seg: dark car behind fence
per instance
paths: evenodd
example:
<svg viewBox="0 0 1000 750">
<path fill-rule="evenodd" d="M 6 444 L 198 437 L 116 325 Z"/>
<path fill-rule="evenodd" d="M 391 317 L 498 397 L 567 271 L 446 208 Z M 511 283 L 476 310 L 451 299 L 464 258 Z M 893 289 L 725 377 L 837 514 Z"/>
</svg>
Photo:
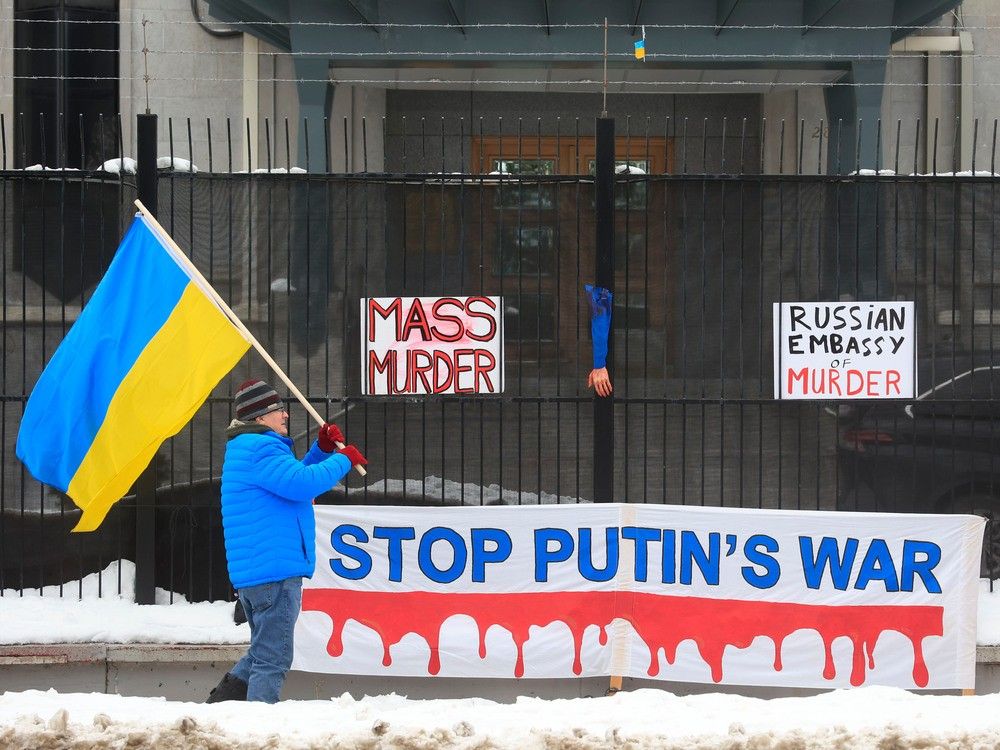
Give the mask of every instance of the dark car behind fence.
<svg viewBox="0 0 1000 750">
<path fill-rule="evenodd" d="M 170 122 L 158 182 L 157 217 L 320 411 L 339 424 L 370 458 L 368 478 L 353 475 L 320 502 L 449 505 L 572 503 L 600 500 L 763 508 L 996 513 L 1000 505 L 1000 442 L 997 438 L 1000 325 L 995 147 L 977 149 L 972 173 L 916 160 L 926 127 L 914 122 L 877 128 L 885 159 L 872 170 L 835 162 L 837 126 L 752 120 L 616 122 L 613 221 L 612 435 L 596 435 L 594 397 L 585 384 L 591 365 L 589 311 L 581 289 L 596 280 L 595 123 L 555 120 L 377 122 L 380 173 L 329 174 L 330 150 L 347 141 L 347 122 L 308 123 L 324 129 L 327 152 L 296 166 L 288 127 L 266 123 L 264 149 L 247 157 L 235 123 Z M 137 510 L 155 517 L 155 584 L 195 600 L 230 597 L 221 533 L 219 478 L 233 387 L 248 376 L 269 376 L 252 353 L 219 386 L 191 423 L 156 455 L 153 503 L 130 494 L 94 534 L 70 535 L 78 511 L 65 497 L 29 477 L 13 453 L 18 426 L 31 387 L 103 273 L 132 214 L 137 180 L 121 161 L 135 149 L 123 142 L 101 170 L 13 169 L 10 133 L 0 133 L 6 148 L 0 182 L 3 362 L 0 366 L 0 591 L 11 592 L 77 580 L 120 559 L 134 559 Z M 360 395 L 359 297 L 392 295 L 501 295 L 504 307 L 506 391 L 500 396 L 407 398 Z M 813 300 L 914 300 L 917 314 L 918 399 L 911 402 L 778 401 L 773 398 L 772 302 Z M 294 406 L 291 427 L 301 450 L 315 435 L 315 426 Z M 984 569 L 998 576 L 996 525 L 988 526 Z M 982 141 L 995 143 L 996 123 L 976 123 Z M 611 497 L 594 490 L 599 473 L 607 472 Z M 105 580 L 102 590 L 114 594 L 121 582 Z"/>
</svg>

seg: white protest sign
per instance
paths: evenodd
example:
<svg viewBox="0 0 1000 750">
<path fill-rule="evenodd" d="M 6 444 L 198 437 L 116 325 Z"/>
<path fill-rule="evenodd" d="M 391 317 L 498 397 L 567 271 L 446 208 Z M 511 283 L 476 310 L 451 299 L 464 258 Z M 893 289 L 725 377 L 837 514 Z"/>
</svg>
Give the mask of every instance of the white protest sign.
<svg viewBox="0 0 1000 750">
<path fill-rule="evenodd" d="M 790 302 L 774 304 L 774 399 L 862 399 L 913 398 L 916 392 L 914 303 L 910 301 L 895 302 Z"/>
<path fill-rule="evenodd" d="M 540 678 L 618 675 L 688 682 L 833 688 L 880 684 L 907 688 L 954 689 L 974 687 L 978 580 L 984 519 L 973 515 L 889 514 L 687 507 L 664 505 L 588 505 L 449 507 L 316 506 L 316 574 L 305 583 L 294 639 L 294 669 L 332 673 L 413 676 Z"/>
<path fill-rule="evenodd" d="M 462 297 L 385 297 L 361 299 L 362 337 L 362 391 L 364 395 L 489 394 L 501 393 L 504 389 L 503 330 L 501 297 L 466 296 Z"/>
</svg>

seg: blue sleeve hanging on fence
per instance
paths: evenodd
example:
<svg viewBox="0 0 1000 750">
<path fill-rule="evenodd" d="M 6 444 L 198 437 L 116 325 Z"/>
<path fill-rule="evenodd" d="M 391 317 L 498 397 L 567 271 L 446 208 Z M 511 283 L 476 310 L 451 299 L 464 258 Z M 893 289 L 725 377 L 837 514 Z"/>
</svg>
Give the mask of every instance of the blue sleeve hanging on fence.
<svg viewBox="0 0 1000 750">
<path fill-rule="evenodd" d="M 591 312 L 591 326 L 593 357 L 593 369 L 606 368 L 609 334 L 611 326 L 612 304 L 613 296 L 611 290 L 585 283 L 584 287 Z"/>
</svg>

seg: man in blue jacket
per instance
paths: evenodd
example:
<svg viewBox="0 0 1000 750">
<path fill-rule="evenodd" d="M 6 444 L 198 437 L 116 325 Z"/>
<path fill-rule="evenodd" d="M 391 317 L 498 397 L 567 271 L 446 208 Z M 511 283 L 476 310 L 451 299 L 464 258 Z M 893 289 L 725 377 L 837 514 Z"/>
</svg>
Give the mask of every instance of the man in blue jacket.
<svg viewBox="0 0 1000 750">
<path fill-rule="evenodd" d="M 313 499 L 339 482 L 355 465 L 367 463 L 363 455 L 350 444 L 336 452 L 336 444 L 346 442 L 338 427 L 330 422 L 319 429 L 319 436 L 301 461 L 294 456 L 292 439 L 288 435 L 288 412 L 276 391 L 263 380 L 248 380 L 239 387 L 235 396 L 235 418 L 227 430 L 228 441 L 223 465 L 221 494 L 224 535 L 230 579 L 239 596 L 252 632 L 248 652 L 209 694 L 208 704 L 232 699 L 276 703 L 293 657 L 293 630 L 301 605 L 302 577 L 312 577 L 315 567 L 315 526 Z"/>
</svg>

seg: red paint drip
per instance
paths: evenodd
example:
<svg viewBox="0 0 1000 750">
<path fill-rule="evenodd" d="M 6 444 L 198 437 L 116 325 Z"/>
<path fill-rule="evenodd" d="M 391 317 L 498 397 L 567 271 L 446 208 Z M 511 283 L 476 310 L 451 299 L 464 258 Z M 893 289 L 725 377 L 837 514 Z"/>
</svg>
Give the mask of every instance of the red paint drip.
<svg viewBox="0 0 1000 750">
<path fill-rule="evenodd" d="M 439 638 L 441 625 L 452 616 L 465 615 L 473 619 L 479 631 L 479 657 L 486 658 L 486 632 L 495 624 L 509 631 L 518 650 L 514 676 L 524 676 L 523 648 L 532 626 L 543 627 L 556 621 L 565 623 L 571 631 L 574 647 L 573 673 L 582 674 L 581 651 L 584 632 L 588 626 L 600 627 L 599 643 L 607 645 L 606 627 L 616 617 L 628 621 L 650 650 L 649 676 L 659 674 L 659 652 L 662 648 L 667 662 L 673 664 L 679 643 L 692 639 L 716 682 L 723 680 L 723 658 L 727 647 L 746 649 L 758 635 L 770 638 L 775 644 L 774 670 L 782 671 L 781 648 L 786 637 L 799 630 L 814 630 L 822 637 L 825 657 L 823 676 L 829 680 L 837 676 L 831 648 L 836 638 L 849 637 L 853 647 L 851 685 L 863 685 L 868 669 L 875 668 L 873 649 L 882 631 L 897 631 L 910 640 L 914 652 L 913 681 L 920 688 L 930 681 L 921 646 L 925 637 L 943 635 L 943 608 L 939 606 L 839 606 L 717 599 L 606 591 L 504 594 L 453 594 L 422 592 L 377 592 L 334 589 L 304 589 L 302 611 L 321 611 L 332 617 L 333 627 L 327 650 L 335 658 L 343 653 L 342 632 L 347 620 L 353 620 L 377 632 L 383 644 L 383 665 L 392 665 L 390 649 L 411 632 L 422 637 L 430 647 L 429 674 L 436 675 L 440 672 Z"/>
<path fill-rule="evenodd" d="M 929 677 L 922 650 L 922 642 L 925 637 L 943 635 L 943 608 L 935 606 L 839 606 L 664 596 L 636 594 L 631 612 L 622 613 L 650 649 L 651 655 L 648 673 L 652 677 L 659 673 L 658 650 L 663 647 L 668 663 L 673 663 L 677 645 L 684 640 L 694 641 L 702 658 L 710 666 L 713 680 L 719 683 L 723 678 L 722 661 L 726 647 L 747 648 L 758 635 L 770 638 L 775 644 L 775 671 L 782 669 L 780 652 L 784 639 L 798 630 L 815 630 L 824 642 L 825 662 L 823 677 L 829 680 L 836 676 L 831 646 L 837 637 L 849 637 L 853 646 L 853 661 L 850 683 L 855 686 L 863 684 L 866 677 L 866 653 L 868 668 L 874 668 L 873 649 L 881 633 L 889 630 L 899 632 L 910 640 L 914 651 L 913 681 L 918 687 L 926 687 Z"/>
</svg>

